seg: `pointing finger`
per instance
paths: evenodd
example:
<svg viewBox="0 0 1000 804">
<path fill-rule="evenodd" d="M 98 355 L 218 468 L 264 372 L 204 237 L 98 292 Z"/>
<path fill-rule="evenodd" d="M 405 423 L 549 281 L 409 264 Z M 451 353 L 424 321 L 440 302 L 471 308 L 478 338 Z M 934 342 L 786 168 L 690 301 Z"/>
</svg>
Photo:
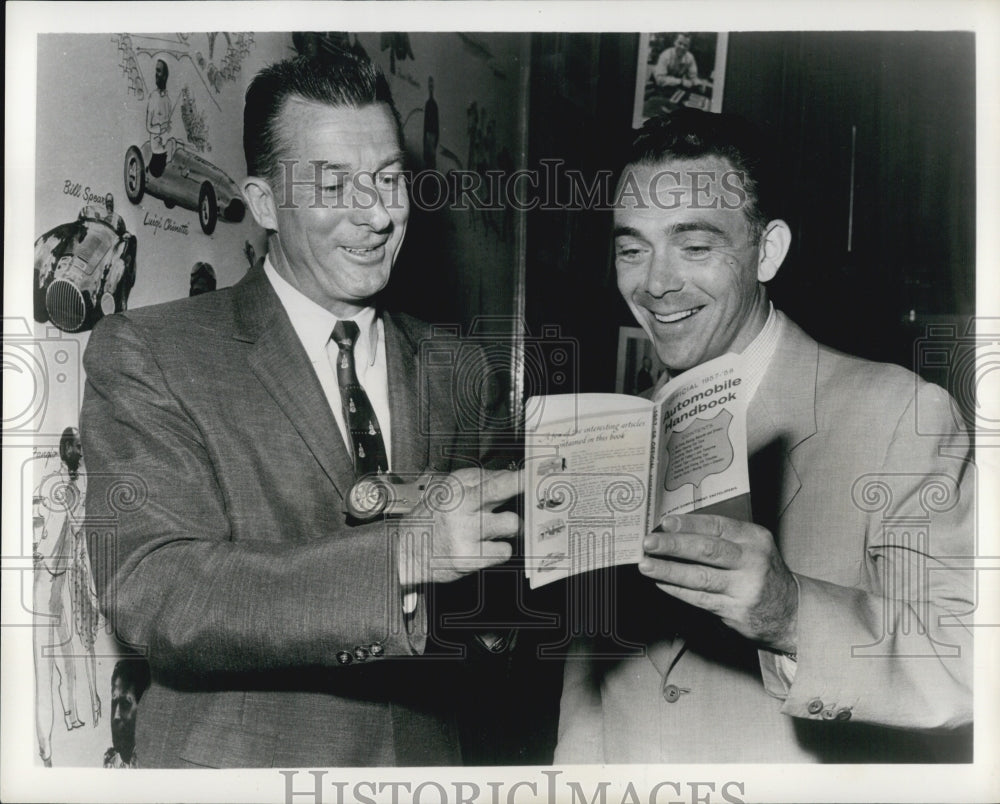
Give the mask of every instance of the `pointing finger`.
<svg viewBox="0 0 1000 804">
<path fill-rule="evenodd" d="M 483 540 L 504 539 L 516 537 L 520 529 L 521 521 L 517 514 L 511 511 L 506 511 L 501 513 L 483 515 L 483 523 L 482 536 Z"/>
<path fill-rule="evenodd" d="M 491 566 L 495 564 L 499 564 L 504 562 L 511 558 L 513 551 L 512 547 L 508 542 L 502 541 L 484 542 L 484 548 L 482 552 L 482 558 L 487 560 L 487 566 Z"/>
<path fill-rule="evenodd" d="M 496 505 L 518 495 L 523 487 L 523 470 L 514 471 L 504 470 L 483 471 L 483 479 L 481 487 L 482 508 L 491 508 Z"/>
</svg>

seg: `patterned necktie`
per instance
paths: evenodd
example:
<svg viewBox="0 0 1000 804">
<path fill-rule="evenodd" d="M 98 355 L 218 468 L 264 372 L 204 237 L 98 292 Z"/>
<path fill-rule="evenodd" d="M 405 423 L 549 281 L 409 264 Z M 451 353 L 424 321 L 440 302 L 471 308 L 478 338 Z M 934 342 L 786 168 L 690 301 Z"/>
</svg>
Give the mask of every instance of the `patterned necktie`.
<svg viewBox="0 0 1000 804">
<path fill-rule="evenodd" d="M 388 471 L 388 460 L 379 424 L 369 398 L 359 381 L 356 372 L 353 350 L 359 334 L 359 326 L 353 321 L 339 321 L 334 328 L 332 337 L 339 347 L 336 369 L 341 395 L 344 419 L 350 434 L 356 476 L 377 472 L 382 473 Z"/>
</svg>

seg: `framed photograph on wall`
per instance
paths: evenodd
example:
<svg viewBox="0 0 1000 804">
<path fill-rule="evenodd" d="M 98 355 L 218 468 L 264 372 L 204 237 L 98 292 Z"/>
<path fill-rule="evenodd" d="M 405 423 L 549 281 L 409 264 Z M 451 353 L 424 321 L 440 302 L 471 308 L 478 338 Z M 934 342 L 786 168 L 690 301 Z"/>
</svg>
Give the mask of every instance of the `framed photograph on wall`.
<svg viewBox="0 0 1000 804">
<path fill-rule="evenodd" d="M 615 392 L 636 395 L 653 388 L 665 371 L 665 367 L 660 361 L 652 343 L 644 331 L 639 327 L 619 327 L 619 334 Z"/>
<path fill-rule="evenodd" d="M 633 117 L 633 128 L 639 128 L 650 117 L 669 114 L 683 106 L 716 112 L 721 112 L 728 33 L 661 32 L 640 34 Z"/>
</svg>

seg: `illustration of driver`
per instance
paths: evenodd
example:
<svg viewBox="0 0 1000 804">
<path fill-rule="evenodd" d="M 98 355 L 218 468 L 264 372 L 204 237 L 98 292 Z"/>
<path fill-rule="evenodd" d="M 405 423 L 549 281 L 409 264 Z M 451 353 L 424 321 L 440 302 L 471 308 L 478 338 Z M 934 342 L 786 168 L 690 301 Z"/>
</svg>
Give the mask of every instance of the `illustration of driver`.
<svg viewBox="0 0 1000 804">
<path fill-rule="evenodd" d="M 146 123 L 152 155 L 149 165 L 149 173 L 155 177 L 160 177 L 165 169 L 167 158 L 167 142 L 171 126 L 171 120 L 174 108 L 167 91 L 167 82 L 169 70 L 164 60 L 158 58 L 155 69 L 156 92 L 151 93 L 147 106 Z"/>
</svg>

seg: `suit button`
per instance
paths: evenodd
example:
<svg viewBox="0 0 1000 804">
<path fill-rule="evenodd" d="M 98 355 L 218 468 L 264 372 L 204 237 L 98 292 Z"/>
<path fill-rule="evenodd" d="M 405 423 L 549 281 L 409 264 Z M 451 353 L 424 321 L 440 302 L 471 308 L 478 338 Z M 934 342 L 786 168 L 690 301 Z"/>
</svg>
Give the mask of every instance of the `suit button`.
<svg viewBox="0 0 1000 804">
<path fill-rule="evenodd" d="M 821 717 L 825 720 L 833 720 L 835 717 L 835 713 L 832 708 L 828 708 L 823 710 Z"/>
<path fill-rule="evenodd" d="M 384 653 L 384 646 L 380 643 L 376 642 L 369 645 L 369 650 L 372 657 L 381 657 Z"/>
<path fill-rule="evenodd" d="M 349 652 L 345 651 L 338 652 L 336 657 L 339 664 L 344 665 L 350 664 L 353 660 L 353 656 Z"/>
<path fill-rule="evenodd" d="M 367 659 L 369 655 L 368 649 L 362 646 L 359 646 L 354 649 L 354 657 L 359 661 L 363 661 Z"/>
<path fill-rule="evenodd" d="M 675 703 L 680 697 L 681 693 L 679 687 L 673 684 L 668 684 L 663 690 L 663 698 L 669 703 Z"/>
<path fill-rule="evenodd" d="M 808 702 L 807 707 L 808 714 L 815 715 L 823 711 L 824 705 L 821 699 L 815 698 Z"/>
<path fill-rule="evenodd" d="M 835 719 L 839 721 L 847 721 L 851 719 L 852 715 L 851 709 L 848 707 L 844 707 L 837 711 Z"/>
</svg>

